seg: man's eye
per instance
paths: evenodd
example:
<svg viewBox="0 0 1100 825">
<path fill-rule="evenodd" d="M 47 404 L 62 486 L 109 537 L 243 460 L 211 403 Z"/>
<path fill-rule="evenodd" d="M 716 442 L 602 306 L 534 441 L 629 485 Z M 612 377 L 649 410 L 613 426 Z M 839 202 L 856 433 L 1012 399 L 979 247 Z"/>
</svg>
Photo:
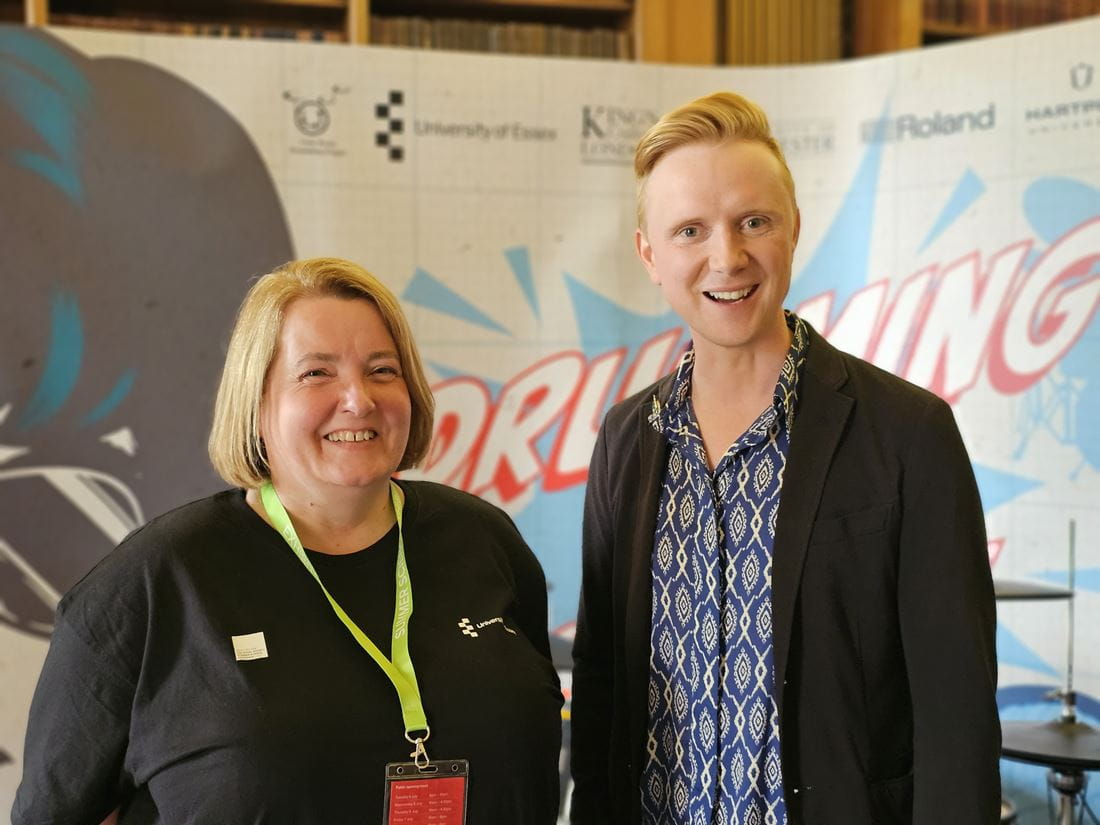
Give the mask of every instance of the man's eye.
<svg viewBox="0 0 1100 825">
<path fill-rule="evenodd" d="M 684 227 L 684 228 L 680 230 L 680 235 L 684 237 L 692 238 L 698 236 L 699 232 L 698 228 L 693 226 Z"/>
<path fill-rule="evenodd" d="M 753 216 L 744 221 L 744 227 L 751 230 L 760 229 L 766 226 L 767 222 L 765 218 L 760 216 Z"/>
</svg>

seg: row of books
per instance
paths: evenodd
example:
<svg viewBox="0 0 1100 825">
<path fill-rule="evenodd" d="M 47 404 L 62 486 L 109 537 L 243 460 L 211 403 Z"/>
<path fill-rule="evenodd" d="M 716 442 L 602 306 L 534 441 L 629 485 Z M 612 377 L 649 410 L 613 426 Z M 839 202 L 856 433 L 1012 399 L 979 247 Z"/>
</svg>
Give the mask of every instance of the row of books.
<svg viewBox="0 0 1100 825">
<path fill-rule="evenodd" d="M 993 30 L 1003 30 L 1026 27 L 1074 19 L 1100 13 L 1100 0 L 924 0 L 923 8 L 926 24 L 941 24 L 976 27 L 984 26 Z"/>
<path fill-rule="evenodd" d="M 607 28 L 578 28 L 547 24 L 374 15 L 370 18 L 369 44 L 376 45 L 534 55 L 621 59 L 632 57 L 631 39 L 627 31 Z M 119 30 L 135 32 L 237 38 L 262 38 L 322 42 L 347 42 L 347 32 L 341 28 L 315 28 L 244 24 L 235 22 L 202 22 L 166 18 L 52 13 L 49 18 L 50 25 Z"/>
<path fill-rule="evenodd" d="M 109 17 L 74 14 L 52 13 L 49 18 L 49 25 L 129 31 L 133 32 L 235 38 L 260 38 L 320 42 L 346 42 L 346 32 L 338 29 L 298 28 L 218 22 L 196 22 L 157 18 L 114 16 Z"/>
<path fill-rule="evenodd" d="M 632 57 L 631 41 L 628 32 L 609 28 L 577 28 L 551 24 L 487 21 L 467 19 L 437 19 L 415 16 L 410 17 L 373 15 L 370 20 L 369 42 L 374 45 L 404 46 L 418 48 L 534 55 L 624 59 Z"/>
</svg>

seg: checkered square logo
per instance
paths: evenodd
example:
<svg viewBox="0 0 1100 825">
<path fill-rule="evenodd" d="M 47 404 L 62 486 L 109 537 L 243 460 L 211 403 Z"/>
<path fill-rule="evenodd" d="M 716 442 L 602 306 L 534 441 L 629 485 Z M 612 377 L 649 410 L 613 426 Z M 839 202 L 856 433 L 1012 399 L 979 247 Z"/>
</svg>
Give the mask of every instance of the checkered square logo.
<svg viewBox="0 0 1100 825">
<path fill-rule="evenodd" d="M 392 162 L 401 162 L 404 158 L 404 148 L 401 144 L 399 139 L 404 133 L 404 121 L 400 111 L 394 111 L 404 106 L 404 93 L 400 90 L 390 90 L 385 101 L 375 104 L 375 119 L 380 122 L 375 133 L 375 145 L 385 150 L 388 158 Z"/>
</svg>

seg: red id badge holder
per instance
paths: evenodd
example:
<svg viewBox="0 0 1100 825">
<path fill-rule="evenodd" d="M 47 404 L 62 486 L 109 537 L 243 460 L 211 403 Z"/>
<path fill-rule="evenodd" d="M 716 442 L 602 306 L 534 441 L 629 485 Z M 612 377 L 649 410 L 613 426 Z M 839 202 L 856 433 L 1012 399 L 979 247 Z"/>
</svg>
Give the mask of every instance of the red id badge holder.
<svg viewBox="0 0 1100 825">
<path fill-rule="evenodd" d="M 383 825 L 465 825 L 468 775 L 468 760 L 430 760 L 425 767 L 418 767 L 414 762 L 386 764 L 384 815 Z"/>
</svg>

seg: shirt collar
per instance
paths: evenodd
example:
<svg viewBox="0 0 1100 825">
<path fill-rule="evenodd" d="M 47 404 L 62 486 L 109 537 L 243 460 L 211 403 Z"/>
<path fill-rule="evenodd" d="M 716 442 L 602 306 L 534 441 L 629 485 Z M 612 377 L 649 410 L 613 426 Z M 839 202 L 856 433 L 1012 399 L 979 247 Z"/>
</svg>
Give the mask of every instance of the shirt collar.
<svg viewBox="0 0 1100 825">
<path fill-rule="evenodd" d="M 792 342 L 784 359 L 773 396 L 773 404 L 778 415 L 784 417 L 787 433 L 791 432 L 795 410 L 799 380 L 804 367 L 808 346 L 808 336 L 806 324 L 792 312 L 785 311 L 785 320 L 792 333 Z"/>
<path fill-rule="evenodd" d="M 792 333 L 792 342 L 784 358 L 773 394 L 773 406 L 777 417 L 782 417 L 789 433 L 793 424 L 798 385 L 808 350 L 808 336 L 806 324 L 794 312 L 784 311 L 786 324 Z M 689 397 L 694 366 L 694 350 L 693 345 L 688 348 L 679 361 L 667 400 L 663 405 L 656 392 L 652 398 L 652 408 L 648 418 L 650 424 L 659 433 L 675 426 L 675 421 L 685 409 Z"/>
</svg>

